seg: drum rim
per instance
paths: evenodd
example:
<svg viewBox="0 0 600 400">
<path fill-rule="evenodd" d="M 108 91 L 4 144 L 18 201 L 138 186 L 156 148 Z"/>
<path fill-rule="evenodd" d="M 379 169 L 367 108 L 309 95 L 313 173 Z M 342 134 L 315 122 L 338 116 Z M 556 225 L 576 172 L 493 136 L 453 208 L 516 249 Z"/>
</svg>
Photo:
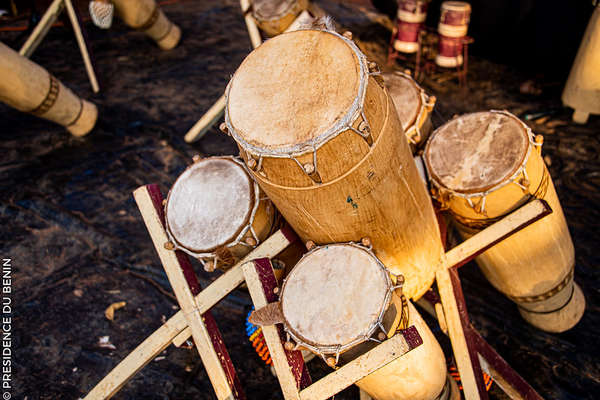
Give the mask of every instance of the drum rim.
<svg viewBox="0 0 600 400">
<path fill-rule="evenodd" d="M 180 250 L 196 258 L 206 258 L 215 257 L 214 252 L 218 249 L 224 246 L 231 247 L 238 244 L 243 236 L 245 235 L 252 224 L 260 202 L 258 191 L 258 186 L 246 169 L 245 164 L 235 157 L 231 156 L 213 156 L 200 159 L 187 167 L 177 178 L 171 187 L 167 196 L 164 206 L 165 223 L 166 231 L 170 241 L 174 244 L 176 250 Z M 168 205 L 173 189 L 183 175 L 189 170 L 208 160 L 223 160 L 231 162 L 241 168 L 248 178 L 250 191 L 249 195 L 251 202 L 243 223 L 236 231 L 233 235 L 223 242 L 208 249 L 191 249 L 183 245 L 175 236 L 172 232 L 170 227 L 168 213 Z"/>
<path fill-rule="evenodd" d="M 300 6 L 300 0 L 294 0 L 289 2 L 289 4 L 287 8 L 279 14 L 272 16 L 268 18 L 260 15 L 254 7 L 252 4 L 252 16 L 259 21 L 267 23 L 276 21 L 290 14 L 294 7 Z"/>
<path fill-rule="evenodd" d="M 506 173 L 500 182 L 482 187 L 468 190 L 463 190 L 446 187 L 432 170 L 429 158 L 431 148 L 431 144 L 436 136 L 440 133 L 440 130 L 453 120 L 447 122 L 432 132 L 423 153 L 423 157 L 430 182 L 440 190 L 453 194 L 454 196 L 467 198 L 487 196 L 490 193 L 500 189 L 514 181 L 520 175 L 522 170 L 525 169 L 534 146 L 538 146 L 534 140 L 534 136 L 531 129 L 517 117 L 513 114 L 505 110 L 489 110 L 463 114 L 457 117 L 458 118 L 480 114 L 494 113 L 495 114 L 501 114 L 514 120 L 522 128 L 521 132 L 528 138 L 528 143 L 527 148 L 523 153 L 520 163 L 510 171 Z"/>
<path fill-rule="evenodd" d="M 371 247 L 366 247 L 361 244 L 353 242 L 343 242 L 320 246 L 316 246 L 308 252 L 304 254 L 287 276 L 283 281 L 280 293 L 280 301 L 282 305 L 283 328 L 287 335 L 293 339 L 297 347 L 304 347 L 326 360 L 326 355 L 336 354 L 336 362 L 340 354 L 362 343 L 369 341 L 378 341 L 372 337 L 378 328 L 387 333 L 382 325 L 382 321 L 392 301 L 392 295 L 396 289 L 401 289 L 403 284 L 394 285 L 391 278 L 392 272 L 386 268 L 384 264 L 374 254 Z M 283 300 L 288 279 L 294 268 L 302 262 L 305 258 L 318 251 L 332 246 L 339 247 L 343 247 L 350 246 L 361 250 L 365 252 L 375 261 L 375 265 L 383 272 L 387 292 L 382 305 L 379 315 L 363 333 L 365 334 L 359 335 L 344 345 L 320 344 L 307 339 L 301 334 L 291 327 L 283 312 Z"/>
<path fill-rule="evenodd" d="M 452 0 L 450 1 L 444 1 L 440 6 L 441 11 L 447 10 L 448 11 L 454 11 L 463 12 L 468 11 L 466 12 L 471 12 L 472 9 L 470 3 L 464 1 L 460 1 Z"/>
<path fill-rule="evenodd" d="M 231 121 L 229 110 L 229 97 L 232 85 L 238 72 L 246 60 L 244 60 L 229 82 L 225 91 L 226 101 L 224 116 L 225 123 L 229 133 L 239 146 L 248 153 L 261 157 L 284 158 L 291 158 L 313 152 L 314 153 L 321 147 L 342 133 L 349 129 L 354 123 L 363 113 L 364 103 L 366 95 L 368 83 L 368 78 L 370 75 L 366 57 L 353 41 L 335 32 L 327 30 L 305 29 L 301 29 L 296 31 L 283 33 L 269 40 L 278 40 L 286 35 L 291 35 L 306 31 L 317 32 L 333 35 L 348 45 L 358 61 L 359 67 L 359 86 L 358 93 L 348 111 L 334 123 L 329 129 L 310 140 L 292 145 L 270 149 L 254 145 L 246 141 L 237 131 Z"/>
</svg>

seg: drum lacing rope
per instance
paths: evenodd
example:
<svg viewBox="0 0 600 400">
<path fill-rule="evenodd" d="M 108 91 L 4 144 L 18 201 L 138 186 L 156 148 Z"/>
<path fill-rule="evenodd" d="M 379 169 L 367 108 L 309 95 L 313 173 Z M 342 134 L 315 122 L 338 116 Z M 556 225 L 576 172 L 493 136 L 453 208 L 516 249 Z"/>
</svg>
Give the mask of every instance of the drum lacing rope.
<svg viewBox="0 0 600 400">
<path fill-rule="evenodd" d="M 253 179 L 251 182 L 254 194 L 254 205 L 250 214 L 247 225 L 243 228 L 233 241 L 229 243 L 219 247 L 219 249 L 228 249 L 238 245 L 242 245 L 247 247 L 254 248 L 260 244 L 260 241 L 252 225 L 254 222 L 256 214 L 260 204 L 260 190 L 258 185 Z M 217 267 L 217 262 L 222 259 L 217 255 L 217 248 L 216 251 L 204 253 L 192 251 L 181 246 L 174 238 L 168 226 L 168 219 L 166 232 L 170 242 L 173 243 L 175 250 L 180 250 L 193 257 L 199 260 L 205 268 L 207 260 L 213 262 L 213 266 Z M 221 156 L 220 159 L 227 159 L 232 161 L 237 164 L 246 171 L 246 166 L 238 157 L 228 156 Z M 252 235 L 255 244 L 253 245 L 246 243 L 243 239 L 248 232 Z M 164 208 L 166 213 L 168 201 Z"/>
<path fill-rule="evenodd" d="M 506 179 L 495 186 L 483 192 L 475 193 L 463 193 L 444 187 L 434 179 L 430 178 L 432 185 L 436 188 L 438 200 L 444 204 L 443 197 L 446 195 L 462 198 L 468 203 L 470 207 L 480 214 L 487 215 L 485 208 L 485 198 L 491 193 L 502 188 L 507 185 L 514 183 L 525 191 L 529 189 L 517 181 L 523 175 L 527 180 L 526 166 L 533 148 L 541 147 L 543 144 L 535 142 L 532 130 L 520 120 L 506 110 L 491 110 L 488 112 L 505 115 L 517 121 L 525 130 L 529 140 L 529 146 L 525 157 L 521 165 L 510 178 Z M 430 177 L 434 176 L 429 169 L 428 163 L 424 162 L 425 166 Z M 475 203 L 471 200 L 475 198 L 480 198 L 479 202 Z"/>
</svg>

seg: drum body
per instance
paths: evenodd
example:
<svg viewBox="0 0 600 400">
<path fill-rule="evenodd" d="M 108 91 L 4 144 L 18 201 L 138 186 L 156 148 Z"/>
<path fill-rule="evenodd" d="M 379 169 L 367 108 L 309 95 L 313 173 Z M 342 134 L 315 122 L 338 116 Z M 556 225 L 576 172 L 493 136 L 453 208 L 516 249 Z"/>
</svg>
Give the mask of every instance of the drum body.
<svg viewBox="0 0 600 400">
<path fill-rule="evenodd" d="M 112 0 L 119 16 L 126 24 L 132 28 L 143 32 L 155 41 L 160 48 L 164 50 L 168 50 L 177 46 L 181 37 L 181 29 L 170 21 L 156 3 L 155 0 Z"/>
<path fill-rule="evenodd" d="M 397 36 L 394 42 L 394 48 L 398 51 L 405 53 L 415 53 L 418 49 L 418 36 L 422 26 L 426 18 L 429 1 L 419 0 L 401 0 L 398 2 L 397 21 Z"/>
<path fill-rule="evenodd" d="M 340 356 L 343 361 L 348 361 L 364 353 L 376 345 L 375 339 L 379 341 L 389 338 L 411 325 L 415 326 L 423 340 L 423 344 L 356 383 L 362 389 L 378 400 L 430 400 L 439 398 L 446 385 L 446 367 L 444 355 L 436 339 L 410 302 L 403 297 L 400 290 L 395 288 L 386 269 L 370 250 L 356 244 L 348 243 L 318 247 L 307 253 L 291 271 L 283 285 L 280 298 L 285 330 L 298 345 L 311 351 L 330 362 Z M 324 295 L 328 301 L 323 302 Z"/>
<path fill-rule="evenodd" d="M 259 28 L 269 36 L 273 37 L 282 33 L 288 29 L 300 14 L 308 8 L 308 0 L 254 0 L 252 6 L 252 14 Z"/>
<path fill-rule="evenodd" d="M 83 136 L 92 130 L 97 120 L 97 109 L 94 104 L 80 98 L 42 67 L 16 52 L 7 46 L 0 42 L 0 101 L 20 111 L 27 112 L 42 118 L 50 120 L 63 126 L 72 134 L 76 136 Z"/>
<path fill-rule="evenodd" d="M 311 240 L 318 244 L 359 240 L 369 236 L 377 255 L 392 272 L 404 274 L 406 280 L 405 293 L 412 298 L 419 298 L 433 282 L 436 267 L 443 254 L 439 230 L 429 196 L 421 182 L 394 106 L 381 82 L 371 75 L 365 57 L 351 41 L 333 32 L 305 30 L 284 34 L 266 42 L 247 57 L 230 82 L 227 93 L 226 123 L 255 179 L 294 229 L 304 241 Z"/>
<path fill-rule="evenodd" d="M 438 25 L 439 41 L 438 53 L 436 57 L 436 64 L 442 67 L 456 67 L 462 65 L 464 60 L 462 54 L 464 37 L 466 36 L 470 20 L 471 8 L 469 3 L 458 1 L 447 1 L 442 3 L 440 20 Z"/>
<path fill-rule="evenodd" d="M 240 161 L 232 157 L 210 157 L 197 161 L 185 170 L 178 178 L 169 193 L 165 206 L 165 217 L 168 236 L 175 247 L 200 260 L 208 271 L 212 271 L 215 267 L 227 269 L 248 253 L 271 233 L 275 224 L 275 210 L 271 203 L 251 179 Z"/>
<path fill-rule="evenodd" d="M 430 118 L 431 113 L 435 104 L 436 98 L 428 96 L 422 88 L 414 81 L 410 75 L 397 71 L 396 72 L 383 74 L 386 87 L 392 99 L 401 122 L 412 151 L 414 153 L 424 145 L 432 130 L 432 126 Z"/>
<path fill-rule="evenodd" d="M 427 168 L 439 200 L 449 209 L 458 230 L 463 237 L 469 237 L 534 198 L 546 200 L 554 212 L 497 244 L 476 258 L 486 278 L 500 291 L 517 303 L 521 315 L 534 326 L 547 331 L 561 332 L 574 326 L 584 313 L 585 301 L 581 291 L 573 280 L 575 260 L 574 249 L 563 213 L 551 179 L 541 156 L 541 143 L 536 143 L 530 129 L 509 112 L 492 111 L 470 114 L 456 118 L 436 130 L 427 144 L 424 155 Z"/>
</svg>

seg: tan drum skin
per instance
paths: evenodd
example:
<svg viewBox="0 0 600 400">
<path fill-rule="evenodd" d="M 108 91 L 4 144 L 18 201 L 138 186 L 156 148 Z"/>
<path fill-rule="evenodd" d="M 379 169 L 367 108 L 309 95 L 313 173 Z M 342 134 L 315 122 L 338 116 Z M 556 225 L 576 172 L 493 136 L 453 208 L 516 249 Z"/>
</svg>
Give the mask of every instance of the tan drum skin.
<svg viewBox="0 0 600 400">
<path fill-rule="evenodd" d="M 352 241 L 359 241 L 364 237 L 370 238 L 377 257 L 394 273 L 401 273 L 406 277 L 405 294 L 411 298 L 419 298 L 431 285 L 443 252 L 439 230 L 430 199 L 412 159 L 412 155 L 393 104 L 377 75 L 361 78 L 356 71 L 366 65 L 364 57 L 351 41 L 332 32 L 303 30 L 280 35 L 266 42 L 247 57 L 230 82 L 227 93 L 226 123 L 254 177 L 285 218 L 304 241 L 311 240 L 318 244 Z M 304 145 L 337 122 L 347 106 L 357 99 L 355 89 L 363 78 L 366 85 L 362 106 L 370 128 L 372 143 L 349 128 L 323 141 L 315 153 L 308 152 L 291 159 L 282 151 L 283 158 L 263 155 L 282 150 L 275 145 L 259 143 L 290 140 L 290 146 Z M 350 123 L 356 130 L 364 126 L 361 116 Z M 311 167 L 316 157 L 318 167 L 308 175 Z M 291 104 L 300 106 L 303 112 L 296 112 Z M 280 91 L 276 100 L 272 91 Z M 291 67 L 299 73 L 290 74 Z M 278 132 L 288 132 L 282 138 Z"/>
<path fill-rule="evenodd" d="M 284 3 L 288 5 L 284 10 L 279 13 L 263 15 L 254 8 L 255 3 L 273 3 L 274 0 L 264 0 L 259 2 L 253 0 L 253 16 L 259 28 L 269 36 L 273 37 L 282 33 L 290 26 L 303 11 L 307 10 L 309 1 L 307 0 L 275 0 L 278 3 Z"/>
<path fill-rule="evenodd" d="M 215 268 L 226 270 L 251 251 L 254 247 L 265 239 L 273 232 L 276 221 L 276 212 L 270 200 L 260 190 L 258 198 L 251 194 L 253 207 L 255 202 L 259 201 L 253 220 L 251 220 L 251 215 L 247 215 L 244 221 L 239 226 L 235 235 L 239 234 L 246 226 L 250 225 L 256 234 L 256 239 L 250 229 L 243 235 L 237 244 L 230 246 L 235 240 L 235 236 L 222 243 L 217 244 L 216 247 L 204 249 L 189 249 L 184 243 L 180 243 L 170 224 L 171 218 L 169 204 L 173 191 L 181 177 L 195 165 L 192 165 L 182 173 L 171 189 L 165 205 L 165 218 L 167 222 L 167 229 L 169 236 L 176 247 L 201 261 L 207 270 L 211 271 Z M 232 161 L 233 157 L 210 157 L 202 159 L 197 159 L 194 164 L 219 160 L 230 162 L 235 164 L 237 168 L 244 170 L 244 174 L 247 178 L 251 188 L 253 183 L 242 166 Z M 221 209 L 212 209 L 210 213 L 220 215 L 221 219 L 227 218 L 229 210 Z M 187 237 L 204 233 L 195 230 L 178 236 L 182 242 Z M 222 181 L 221 190 L 227 186 L 227 181 Z M 201 219 L 200 215 L 194 218 Z M 217 261 L 215 266 L 215 256 Z M 284 270 L 279 273 L 283 274 Z"/>
<path fill-rule="evenodd" d="M 156 3 L 155 0 L 112 0 L 119 16 L 127 25 L 134 29 L 142 31 L 148 36 L 153 39 L 162 50 L 169 50 L 177 46 L 181 37 L 181 31 L 179 27 L 170 21 Z"/>
<path fill-rule="evenodd" d="M 430 116 L 436 101 L 435 96 L 428 96 L 423 89 L 414 81 L 410 75 L 397 71 L 396 72 L 383 74 L 384 80 L 389 94 L 393 101 L 413 153 L 417 152 L 426 142 L 433 129 Z"/>
<path fill-rule="evenodd" d="M 80 98 L 42 67 L 19 54 L 7 46 L 0 42 L 0 101 L 20 111 L 27 112 L 37 116 L 57 123 L 63 126 L 74 136 L 84 136 L 92 130 L 97 120 L 97 109 L 94 104 Z"/>
<path fill-rule="evenodd" d="M 534 140 L 529 128 L 510 113 L 493 111 L 465 115 L 448 122 L 433 133 L 426 147 L 424 157 L 431 180 L 437 191 L 435 195 L 450 212 L 461 236 L 467 238 L 519 207 L 532 198 L 541 198 L 548 202 L 554 212 L 497 244 L 475 259 L 490 283 L 516 303 L 523 318 L 538 328 L 550 332 L 562 332 L 571 328 L 580 320 L 585 308 L 585 300 L 579 287 L 572 281 L 575 262 L 574 249 L 563 212 L 551 178 L 541 156 L 541 135 Z M 460 193 L 455 192 L 460 183 L 451 188 L 445 187 L 438 174 L 442 171 L 439 167 L 432 167 L 433 157 L 451 157 L 446 160 L 448 165 L 454 162 L 459 163 L 461 159 L 473 163 L 474 173 L 491 155 L 485 147 L 493 148 L 494 143 L 487 134 L 478 135 L 487 128 L 483 125 L 476 131 L 465 131 L 476 144 L 469 147 L 462 153 L 452 155 L 451 141 L 444 142 L 440 132 L 455 130 L 463 118 L 494 118 L 495 115 L 526 138 L 522 150 L 509 149 L 516 146 L 515 141 L 506 140 L 505 147 L 492 150 L 503 155 L 500 160 L 513 159 L 513 167 L 504 177 L 496 176 L 496 184 L 471 189 L 473 208 Z M 520 171 L 524 163 L 526 176 Z M 479 211 L 485 198 L 483 213 Z M 477 192 L 486 192 L 484 198 Z M 464 162 L 460 168 L 465 171 Z"/>
</svg>

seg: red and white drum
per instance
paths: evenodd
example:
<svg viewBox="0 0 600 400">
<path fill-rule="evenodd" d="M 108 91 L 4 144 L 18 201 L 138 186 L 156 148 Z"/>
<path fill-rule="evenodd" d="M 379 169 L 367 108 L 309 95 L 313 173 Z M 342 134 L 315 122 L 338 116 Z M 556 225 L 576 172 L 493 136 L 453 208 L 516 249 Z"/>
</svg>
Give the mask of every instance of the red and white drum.
<svg viewBox="0 0 600 400">
<path fill-rule="evenodd" d="M 169 192 L 165 206 L 165 217 L 168 236 L 175 247 L 200 260 L 206 269 L 210 271 L 217 267 L 224 269 L 233 265 L 240 258 L 248 253 L 270 234 L 275 221 L 275 210 L 272 204 L 260 190 L 257 184 L 251 179 L 242 163 L 234 157 L 211 157 L 196 161 L 179 176 Z"/>
<path fill-rule="evenodd" d="M 399 0 L 398 4 L 397 21 L 397 35 L 394 41 L 394 47 L 397 51 L 405 53 L 415 53 L 418 49 L 418 36 L 426 17 L 429 0 Z"/>
<path fill-rule="evenodd" d="M 400 330 L 414 324 L 423 340 L 423 344 L 387 365 L 357 382 L 358 386 L 372 397 L 379 400 L 427 400 L 447 398 L 450 391 L 450 384 L 447 379 L 445 358 L 440 346 L 427 326 L 411 303 L 402 294 L 401 285 L 395 286 L 394 281 L 401 284 L 403 277 L 392 275 L 368 248 L 354 243 L 344 243 L 316 247 L 307 253 L 295 266 L 285 280 L 281 292 L 280 301 L 283 324 L 289 338 L 301 348 L 305 348 L 322 357 L 330 365 L 350 360 L 366 352 L 379 342 L 393 336 Z"/>
<path fill-rule="evenodd" d="M 385 84 L 392 99 L 411 149 L 414 153 L 425 143 L 432 130 L 432 126 L 430 116 L 436 101 L 435 96 L 428 96 L 424 90 L 410 75 L 397 71 L 383 74 Z"/>
<path fill-rule="evenodd" d="M 464 39 L 467 34 L 471 11 L 471 7 L 469 3 L 458 1 L 447 1 L 442 3 L 441 8 L 441 14 L 438 27 L 439 39 L 438 55 L 436 57 L 436 64 L 442 67 L 456 67 L 462 65 L 464 60 L 462 54 Z"/>
</svg>

